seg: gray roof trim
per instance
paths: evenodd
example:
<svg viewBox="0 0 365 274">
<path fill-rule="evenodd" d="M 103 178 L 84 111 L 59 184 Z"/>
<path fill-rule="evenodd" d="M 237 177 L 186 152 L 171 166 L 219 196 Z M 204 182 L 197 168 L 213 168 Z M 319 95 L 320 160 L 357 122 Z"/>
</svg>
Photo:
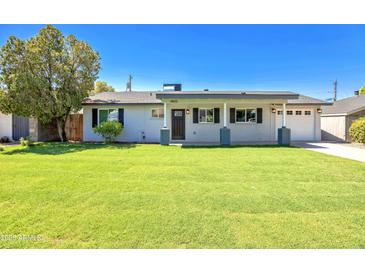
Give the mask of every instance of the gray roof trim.
<svg viewBox="0 0 365 274">
<path fill-rule="evenodd" d="M 104 106 L 108 105 L 115 106 L 131 106 L 148 105 L 163 105 L 163 103 L 162 102 L 154 103 L 126 103 L 110 102 L 106 101 L 104 102 L 90 102 L 82 103 L 83 106 Z"/>
<path fill-rule="evenodd" d="M 161 104 L 161 100 L 157 99 L 154 92 L 107 92 L 103 93 L 99 93 L 84 99 L 82 103 L 84 105 L 89 105 L 91 104 L 96 105 L 129 104 L 135 104 L 133 105 L 142 104 Z"/>
<path fill-rule="evenodd" d="M 156 93 L 156 98 L 159 99 L 297 99 L 299 95 L 295 93 L 291 92 L 242 92 L 238 91 L 216 92 L 218 91 L 212 92 L 207 91 L 199 92 L 186 92 L 162 92 Z"/>
<path fill-rule="evenodd" d="M 318 106 L 325 105 L 329 105 L 329 106 L 333 104 L 328 102 L 318 103 L 320 102 L 316 103 L 303 103 L 297 102 L 299 103 L 290 102 L 292 103 L 287 103 L 287 105 L 309 105 Z"/>
<path fill-rule="evenodd" d="M 82 105 L 92 105 L 90 106 L 107 105 L 119 106 L 128 105 L 163 105 L 163 103 L 161 102 L 146 102 L 148 103 L 142 102 L 138 102 L 132 103 L 134 102 L 129 103 L 115 102 L 103 101 L 97 102 L 93 101 L 95 102 L 83 102 Z"/>
<path fill-rule="evenodd" d="M 340 113 L 332 114 L 327 114 L 323 113 L 319 116 L 324 117 L 330 117 L 341 116 L 345 116 L 348 114 L 344 113 Z"/>
<path fill-rule="evenodd" d="M 312 106 L 331 105 L 331 103 L 295 93 L 286 91 L 279 91 L 275 92 L 271 91 L 200 91 L 164 92 L 150 92 L 107 92 L 94 95 L 84 99 L 82 104 L 85 105 L 132 105 L 161 105 L 162 103 L 161 99 L 222 99 L 235 99 L 239 100 L 246 99 L 255 99 L 260 100 L 265 99 L 280 100 L 288 100 L 288 105 L 294 105 L 303 106 L 307 105 Z"/>
</svg>

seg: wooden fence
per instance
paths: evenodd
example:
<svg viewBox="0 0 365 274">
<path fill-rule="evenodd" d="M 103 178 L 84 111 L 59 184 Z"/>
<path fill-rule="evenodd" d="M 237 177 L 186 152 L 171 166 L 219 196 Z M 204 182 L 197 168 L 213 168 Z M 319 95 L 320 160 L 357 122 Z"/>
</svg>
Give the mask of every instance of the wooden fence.
<svg viewBox="0 0 365 274">
<path fill-rule="evenodd" d="M 66 124 L 65 129 L 68 140 L 73 141 L 82 141 L 83 137 L 83 114 L 70 114 L 66 122 Z"/>
</svg>

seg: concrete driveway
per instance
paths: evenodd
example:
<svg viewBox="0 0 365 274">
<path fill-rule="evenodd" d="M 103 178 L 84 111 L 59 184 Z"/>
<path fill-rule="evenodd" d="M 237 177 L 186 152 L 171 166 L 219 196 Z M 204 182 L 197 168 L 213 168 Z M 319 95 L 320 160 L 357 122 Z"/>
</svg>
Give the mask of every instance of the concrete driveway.
<svg viewBox="0 0 365 274">
<path fill-rule="evenodd" d="M 365 146 L 354 145 L 348 144 L 338 143 L 316 142 L 295 142 L 291 145 L 302 148 L 327 154 L 341 157 L 359 161 L 365 162 Z"/>
</svg>

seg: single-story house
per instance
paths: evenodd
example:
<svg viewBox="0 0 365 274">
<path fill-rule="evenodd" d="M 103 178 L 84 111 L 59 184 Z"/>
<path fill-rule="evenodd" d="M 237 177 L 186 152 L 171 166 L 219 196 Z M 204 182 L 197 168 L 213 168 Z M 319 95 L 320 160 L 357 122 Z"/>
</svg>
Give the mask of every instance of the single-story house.
<svg viewBox="0 0 365 274">
<path fill-rule="evenodd" d="M 94 133 L 93 128 L 102 122 L 108 120 L 119 120 L 124 126 L 123 133 L 116 140 L 122 142 L 145 142 L 166 144 L 170 143 L 189 143 L 236 144 L 248 142 L 275 142 L 287 137 L 289 128 L 292 141 L 319 141 L 321 137 L 320 114 L 322 106 L 330 104 L 324 101 L 290 92 L 252 91 L 162 91 L 160 92 L 110 92 L 102 93 L 86 98 L 83 102 L 83 140 L 91 142 L 102 141 L 102 137 Z"/>
<path fill-rule="evenodd" d="M 321 116 L 321 121 L 322 139 L 332 141 L 341 141 L 350 142 L 349 129 L 353 121 L 361 117 L 365 117 L 365 94 L 361 95 L 357 95 L 333 102 L 333 105 L 324 107 Z"/>
</svg>

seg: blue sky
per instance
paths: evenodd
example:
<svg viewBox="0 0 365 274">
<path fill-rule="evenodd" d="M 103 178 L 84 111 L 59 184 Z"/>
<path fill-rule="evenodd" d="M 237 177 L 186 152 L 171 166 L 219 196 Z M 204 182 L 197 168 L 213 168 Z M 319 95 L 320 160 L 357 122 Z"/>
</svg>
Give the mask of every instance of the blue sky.
<svg viewBox="0 0 365 274">
<path fill-rule="evenodd" d="M 119 90 L 124 90 L 129 73 L 133 75 L 133 90 L 160 90 L 163 83 L 182 83 L 185 90 L 200 90 L 206 88 L 213 90 L 289 90 L 320 98 L 330 98 L 334 79 L 338 78 L 338 90 L 340 98 L 353 95 L 353 91 L 365 84 L 365 25 L 55 25 L 65 34 L 73 34 L 78 38 L 86 41 L 100 53 L 102 68 L 99 79 L 106 81 Z M 43 25 L 0 25 L 0 45 L 4 44 L 9 35 L 14 35 L 20 38 L 28 38 L 36 34 Z"/>
</svg>

